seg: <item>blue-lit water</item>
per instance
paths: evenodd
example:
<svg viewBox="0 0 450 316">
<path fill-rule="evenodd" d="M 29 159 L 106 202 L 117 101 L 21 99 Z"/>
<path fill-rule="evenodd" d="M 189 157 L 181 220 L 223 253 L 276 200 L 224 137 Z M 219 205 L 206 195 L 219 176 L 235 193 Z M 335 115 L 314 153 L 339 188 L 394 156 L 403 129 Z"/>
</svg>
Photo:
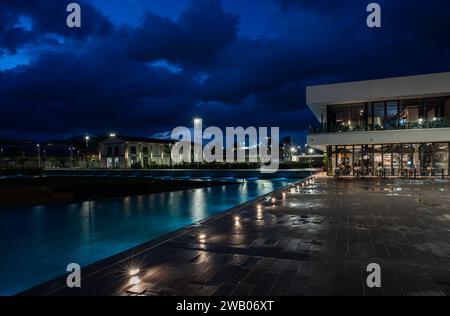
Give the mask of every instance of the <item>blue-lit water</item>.
<svg viewBox="0 0 450 316">
<path fill-rule="evenodd" d="M 295 180 L 278 179 L 276 180 L 260 180 L 231 185 L 185 191 L 120 198 L 98 200 L 93 202 L 83 202 L 61 205 L 51 205 L 30 207 L 0 208 L 0 295 L 12 295 L 64 274 L 68 264 L 74 262 L 84 266 L 108 257 L 185 226 L 199 221 L 287 185 Z"/>
</svg>

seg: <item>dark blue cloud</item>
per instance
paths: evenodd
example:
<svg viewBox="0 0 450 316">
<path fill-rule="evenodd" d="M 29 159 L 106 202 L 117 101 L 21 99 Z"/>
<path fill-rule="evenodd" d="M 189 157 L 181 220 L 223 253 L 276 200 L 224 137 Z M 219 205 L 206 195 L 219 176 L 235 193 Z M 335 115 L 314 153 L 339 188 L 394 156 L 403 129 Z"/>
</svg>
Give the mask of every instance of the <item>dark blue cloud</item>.
<svg viewBox="0 0 450 316">
<path fill-rule="evenodd" d="M 26 44 L 35 44 L 46 39 L 46 35 L 51 34 L 61 36 L 67 39 L 76 39 L 80 40 L 92 35 L 106 34 L 111 32 L 113 27 L 112 23 L 96 9 L 92 5 L 85 1 L 78 1 L 82 7 L 82 18 L 83 27 L 75 31 L 66 26 L 66 20 L 67 16 L 66 7 L 72 1 L 41 1 L 16 0 L 12 1 L 4 1 L 0 2 L 0 47 L 14 53 L 20 47 Z M 21 19 L 26 18 L 29 25 L 22 25 Z"/>
<path fill-rule="evenodd" d="M 65 26 L 65 1 L 19 1 L 0 2 L 0 54 L 26 54 L 31 56 L 29 64 L 0 72 L 0 109 L 2 116 L 0 134 L 59 135 L 70 133 L 115 131 L 143 135 L 170 130 L 175 126 L 191 124 L 194 116 L 201 115 L 207 124 L 222 126 L 280 126 L 283 132 L 302 136 L 314 118 L 305 105 L 305 86 L 322 83 L 444 71 L 450 70 L 450 43 L 446 40 L 450 33 L 450 2 L 437 0 L 397 1 L 381 0 L 383 27 L 377 30 L 369 29 L 365 24 L 367 3 L 355 0 L 332 1 L 318 0 L 274 0 L 258 1 L 242 6 L 242 10 L 269 10 L 263 16 L 271 15 L 268 36 L 262 36 L 260 32 L 241 34 L 239 11 L 227 12 L 218 0 L 192 0 L 176 19 L 164 17 L 157 12 L 144 12 L 137 26 L 123 26 L 111 21 L 90 2 L 82 2 L 83 28 L 72 31 Z M 245 11 L 243 15 L 249 18 L 252 12 Z M 245 24 L 262 25 L 264 21 Z"/>
<path fill-rule="evenodd" d="M 213 62 L 218 53 L 224 49 L 234 41 L 236 37 L 238 22 L 238 18 L 231 14 L 224 12 L 218 0 L 193 0 L 176 22 L 149 12 L 144 15 L 144 19 L 142 25 L 131 32 L 131 41 L 129 47 L 129 52 L 132 57 L 142 61 L 152 61 L 160 59 L 165 59 L 173 62 L 191 65 L 202 65 Z"/>
</svg>

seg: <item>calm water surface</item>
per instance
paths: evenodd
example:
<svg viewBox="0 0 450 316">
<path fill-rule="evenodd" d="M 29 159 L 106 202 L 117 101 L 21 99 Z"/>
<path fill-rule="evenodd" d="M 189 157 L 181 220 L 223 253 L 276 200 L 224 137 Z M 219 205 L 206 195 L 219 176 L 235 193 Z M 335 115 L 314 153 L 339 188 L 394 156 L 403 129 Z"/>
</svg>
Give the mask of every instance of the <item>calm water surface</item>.
<svg viewBox="0 0 450 316">
<path fill-rule="evenodd" d="M 194 223 L 287 185 L 295 180 L 260 180 L 245 183 L 209 188 L 141 196 L 99 200 L 92 202 L 82 202 L 71 204 L 8 208 L 0 208 L 0 295 L 8 295 L 15 294 L 44 282 L 63 275 L 68 264 L 74 262 L 84 266 L 108 257 L 190 224 Z"/>
</svg>

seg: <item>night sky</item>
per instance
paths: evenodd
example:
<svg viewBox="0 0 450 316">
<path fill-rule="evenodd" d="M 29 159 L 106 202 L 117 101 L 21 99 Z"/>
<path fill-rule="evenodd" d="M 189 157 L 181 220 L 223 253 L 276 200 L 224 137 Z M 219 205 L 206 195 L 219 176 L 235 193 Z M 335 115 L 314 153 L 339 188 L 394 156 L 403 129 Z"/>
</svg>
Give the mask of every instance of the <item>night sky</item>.
<svg viewBox="0 0 450 316">
<path fill-rule="evenodd" d="M 450 71 L 450 0 L 378 1 L 382 7 L 382 29 L 369 29 L 366 25 L 366 5 L 372 1 L 354 0 L 111 0 L 77 1 L 82 7 L 82 29 L 68 29 L 65 23 L 67 15 L 65 8 L 70 1 L 54 0 L 0 0 L 0 138 L 60 138 L 78 135 L 114 132 L 139 136 L 163 136 L 178 126 L 191 126 L 194 117 L 202 117 L 207 126 L 279 126 L 283 135 L 293 135 L 301 145 L 309 125 L 316 120 L 305 105 L 305 85 L 446 71 Z"/>
</svg>

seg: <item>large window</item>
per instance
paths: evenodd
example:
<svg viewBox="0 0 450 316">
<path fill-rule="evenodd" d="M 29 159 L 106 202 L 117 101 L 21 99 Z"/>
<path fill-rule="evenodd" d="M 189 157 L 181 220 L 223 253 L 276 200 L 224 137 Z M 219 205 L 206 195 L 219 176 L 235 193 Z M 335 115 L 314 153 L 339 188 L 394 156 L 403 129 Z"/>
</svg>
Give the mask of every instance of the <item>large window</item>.
<svg viewBox="0 0 450 316">
<path fill-rule="evenodd" d="M 366 129 L 366 106 L 363 104 L 355 104 L 351 105 L 341 105 L 329 107 L 329 113 L 328 111 L 329 121 L 329 130 L 333 132 L 362 131 Z"/>
<path fill-rule="evenodd" d="M 449 145 L 446 143 L 438 143 L 433 145 L 433 166 L 434 172 L 441 175 L 443 170 L 444 174 L 448 174 L 449 160 Z"/>
<path fill-rule="evenodd" d="M 374 109 L 373 114 L 373 129 L 376 130 L 381 130 L 386 128 L 385 111 L 385 103 L 383 102 L 379 102 L 372 105 Z"/>
<path fill-rule="evenodd" d="M 450 97 L 438 97 L 440 98 L 418 99 L 408 99 L 340 105 L 334 105 L 328 106 L 327 115 L 327 128 L 328 132 L 346 132 L 372 130 L 410 129 L 425 128 L 443 128 L 450 127 Z"/>
<path fill-rule="evenodd" d="M 391 102 L 387 102 L 386 105 L 386 115 L 387 127 L 390 129 L 394 129 L 398 128 L 399 124 L 399 120 L 398 103 L 397 101 L 393 101 Z"/>
</svg>

